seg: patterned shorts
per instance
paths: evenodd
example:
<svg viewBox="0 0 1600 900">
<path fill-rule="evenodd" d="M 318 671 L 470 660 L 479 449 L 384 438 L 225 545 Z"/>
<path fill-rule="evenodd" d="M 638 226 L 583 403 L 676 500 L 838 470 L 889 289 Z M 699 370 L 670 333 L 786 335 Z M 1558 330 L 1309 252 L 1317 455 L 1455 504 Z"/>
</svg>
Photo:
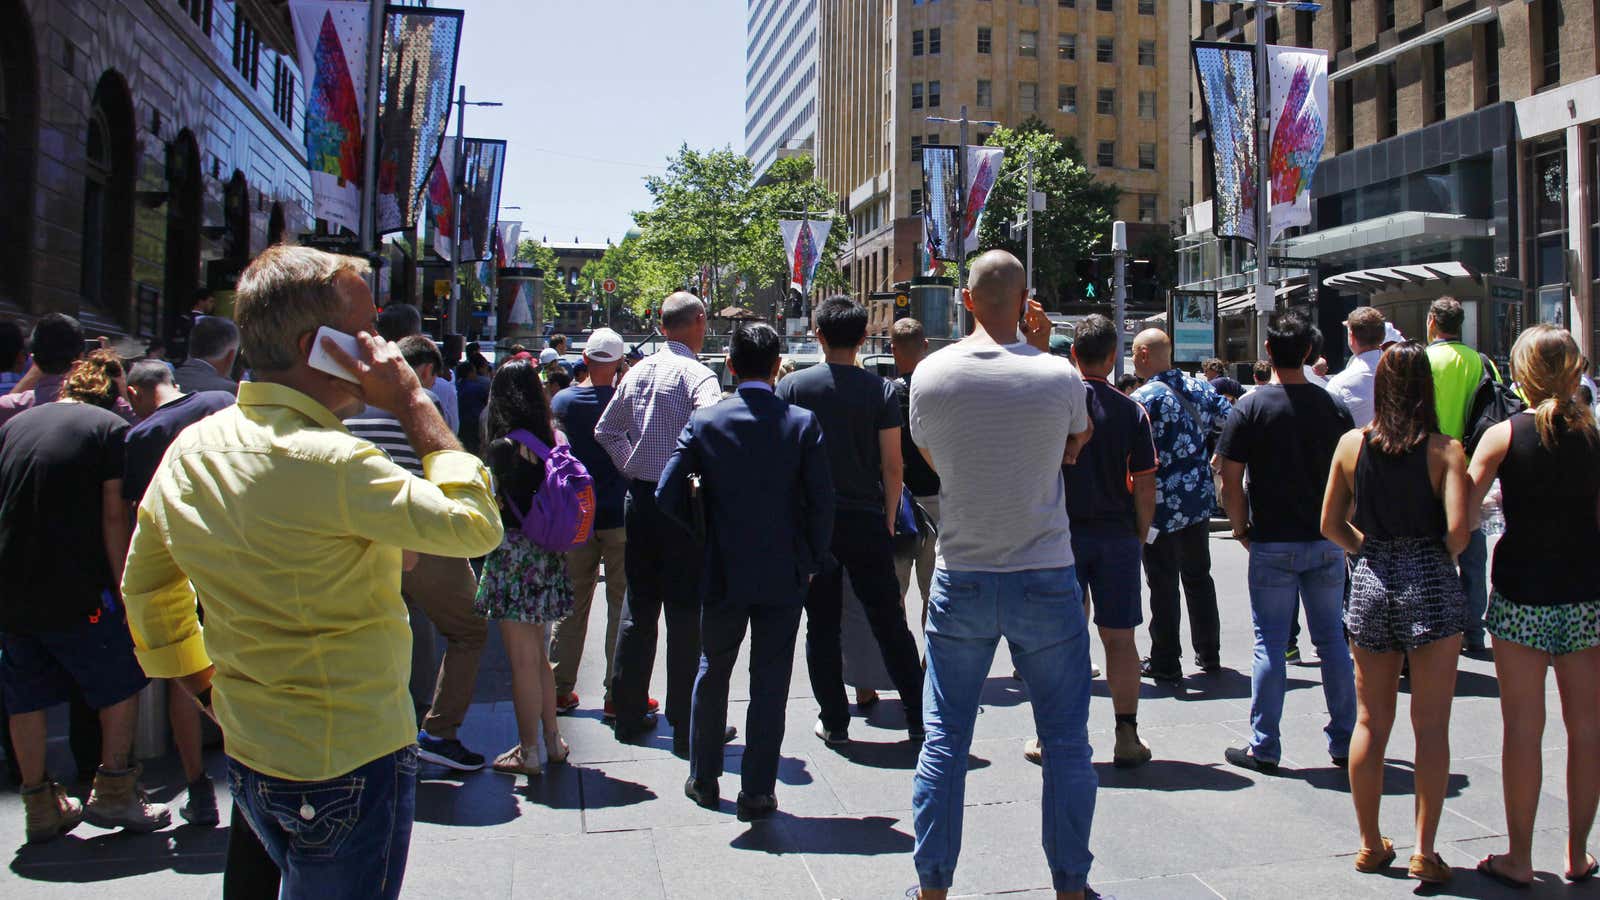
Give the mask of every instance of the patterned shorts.
<svg viewBox="0 0 1600 900">
<path fill-rule="evenodd" d="M 1354 563 L 1349 602 L 1345 612 L 1345 624 L 1353 644 L 1372 652 L 1391 652 L 1412 649 L 1464 632 L 1466 621 L 1465 600 L 1456 567 L 1441 542 L 1433 538 L 1367 539 Z"/>
<path fill-rule="evenodd" d="M 1561 655 L 1600 646 L 1600 600 L 1556 605 L 1528 605 L 1511 601 L 1496 591 L 1492 596 L 1485 618 L 1486 629 L 1497 639 L 1526 646 L 1555 655 Z"/>
</svg>

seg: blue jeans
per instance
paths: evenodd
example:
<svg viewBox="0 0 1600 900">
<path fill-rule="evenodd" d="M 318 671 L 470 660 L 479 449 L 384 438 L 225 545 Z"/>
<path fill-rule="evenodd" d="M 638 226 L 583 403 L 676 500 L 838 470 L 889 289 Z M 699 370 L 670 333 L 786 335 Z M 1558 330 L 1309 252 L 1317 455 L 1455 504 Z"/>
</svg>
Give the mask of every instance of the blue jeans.
<svg viewBox="0 0 1600 900">
<path fill-rule="evenodd" d="M 1087 626 L 1075 570 L 1070 567 L 1007 573 L 934 571 L 926 625 L 927 671 L 923 692 L 923 721 L 927 733 L 914 777 L 915 864 L 922 889 L 949 889 L 960 850 L 967 762 L 980 695 L 999 640 L 1003 635 L 1031 697 L 1038 737 L 1043 749 L 1043 846 L 1056 891 L 1084 889 L 1093 858 L 1088 846 L 1098 784 L 1086 731 L 1090 692 Z"/>
<path fill-rule="evenodd" d="M 261 774 L 229 758 L 228 765 L 231 792 L 235 802 L 282 874 L 280 897 L 284 900 L 354 898 L 396 898 L 400 894 L 414 818 L 418 749 L 412 746 L 379 758 L 339 777 L 317 782 L 292 781 Z"/>
<path fill-rule="evenodd" d="M 1256 542 L 1249 550 L 1248 580 L 1255 632 L 1251 711 L 1252 737 L 1250 751 L 1259 760 L 1276 763 L 1281 759 L 1280 724 L 1286 688 L 1286 661 L 1284 652 L 1297 601 L 1304 607 L 1309 632 L 1319 655 L 1324 692 L 1330 720 L 1325 730 L 1329 756 L 1347 757 L 1356 711 L 1353 664 L 1345 637 L 1342 618 L 1346 572 L 1344 552 L 1333 542 L 1324 540 L 1305 542 Z"/>
<path fill-rule="evenodd" d="M 1472 532 L 1469 543 L 1458 558 L 1461 582 L 1466 601 L 1466 626 L 1463 643 L 1470 646 L 1482 646 L 1485 642 L 1484 619 L 1489 600 L 1488 579 L 1488 557 L 1486 537 L 1481 528 Z"/>
</svg>

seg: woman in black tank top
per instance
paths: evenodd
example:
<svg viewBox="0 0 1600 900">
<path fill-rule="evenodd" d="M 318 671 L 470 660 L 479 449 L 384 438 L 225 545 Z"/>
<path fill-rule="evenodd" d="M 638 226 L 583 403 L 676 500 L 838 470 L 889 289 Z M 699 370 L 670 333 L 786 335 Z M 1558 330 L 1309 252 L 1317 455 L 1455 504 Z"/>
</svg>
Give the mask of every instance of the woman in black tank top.
<svg viewBox="0 0 1600 900">
<path fill-rule="evenodd" d="M 1498 476 L 1507 527 L 1496 549 L 1492 572 L 1493 594 L 1484 624 L 1492 635 L 1503 722 L 1502 768 L 1509 839 L 1509 852 L 1484 858 L 1478 869 L 1503 882 L 1525 886 L 1532 878 L 1531 843 L 1542 777 L 1541 737 L 1545 726 L 1546 670 L 1554 665 L 1568 739 L 1567 802 L 1571 819 L 1565 876 L 1573 881 L 1590 879 L 1598 869 L 1586 846 L 1600 792 L 1600 547 L 1600 435 L 1591 409 L 1576 398 L 1585 363 L 1569 332 L 1543 323 L 1523 331 L 1512 351 L 1512 373 L 1530 409 L 1488 429 L 1476 450 L 1470 469 L 1475 499 L 1480 502 Z"/>
<path fill-rule="evenodd" d="M 1363 845 L 1354 863 L 1363 872 L 1380 872 L 1396 858 L 1391 841 L 1379 832 L 1385 750 L 1394 719 L 1401 667 L 1409 656 L 1416 752 L 1417 834 L 1408 874 L 1430 884 L 1448 880 L 1452 871 L 1433 848 L 1449 775 L 1449 718 L 1466 615 L 1465 602 L 1454 559 L 1466 546 L 1471 527 L 1466 459 L 1459 443 L 1438 432 L 1431 369 L 1423 346 L 1408 341 L 1391 348 L 1379 361 L 1374 382 L 1374 422 L 1366 429 L 1346 433 L 1335 453 L 1322 512 L 1322 532 L 1351 555 L 1353 580 L 1344 618 L 1357 674 L 1358 721 L 1352 736 L 1349 775 Z"/>
</svg>

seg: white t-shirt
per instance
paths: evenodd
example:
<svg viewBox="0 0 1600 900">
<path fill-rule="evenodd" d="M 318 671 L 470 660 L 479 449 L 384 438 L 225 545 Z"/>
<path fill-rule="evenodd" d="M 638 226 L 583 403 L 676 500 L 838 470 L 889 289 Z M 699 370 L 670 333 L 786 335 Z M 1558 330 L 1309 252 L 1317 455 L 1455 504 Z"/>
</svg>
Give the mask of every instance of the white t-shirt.
<svg viewBox="0 0 1600 900">
<path fill-rule="evenodd" d="M 968 340 L 935 352 L 918 365 L 911 389 L 910 426 L 914 443 L 928 450 L 940 478 L 941 519 L 937 547 L 938 567 L 956 571 L 1011 572 L 1064 567 L 1074 564 L 1061 468 L 1067 437 L 1089 428 L 1085 383 L 1070 362 L 1021 343 L 1003 346 Z"/>
<path fill-rule="evenodd" d="M 439 376 L 431 389 L 437 400 L 442 414 L 452 432 L 459 432 L 460 425 L 457 394 L 455 384 Z"/>
<path fill-rule="evenodd" d="M 1375 349 L 1353 356 L 1342 371 L 1328 380 L 1326 387 L 1329 392 L 1345 402 L 1351 413 L 1357 428 L 1363 428 L 1371 423 L 1374 417 L 1374 378 L 1376 366 L 1381 358 L 1383 350 Z"/>
</svg>

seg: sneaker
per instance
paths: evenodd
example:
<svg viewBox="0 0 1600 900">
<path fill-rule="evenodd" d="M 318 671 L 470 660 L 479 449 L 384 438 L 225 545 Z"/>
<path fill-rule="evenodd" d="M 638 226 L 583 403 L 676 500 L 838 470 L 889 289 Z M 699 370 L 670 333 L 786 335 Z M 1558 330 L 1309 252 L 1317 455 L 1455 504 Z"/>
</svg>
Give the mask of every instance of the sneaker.
<svg viewBox="0 0 1600 900">
<path fill-rule="evenodd" d="M 26 843 L 41 843 L 72 831 L 82 820 L 84 815 L 81 803 L 69 795 L 62 786 L 50 780 L 33 788 L 23 788 L 21 792 L 25 807 Z"/>
<path fill-rule="evenodd" d="M 90 824 L 107 829 L 120 828 L 139 833 L 153 832 L 171 824 L 171 813 L 166 805 L 149 802 L 143 790 L 138 787 L 137 780 L 140 771 L 137 765 L 115 773 L 102 767 L 96 773 L 89 799 L 84 808 L 84 817 Z"/>
<path fill-rule="evenodd" d="M 579 696 L 574 692 L 569 692 L 558 696 L 556 703 L 557 714 L 567 714 L 577 709 L 580 703 Z"/>
<path fill-rule="evenodd" d="M 1042 765 L 1042 747 L 1037 737 L 1027 739 L 1024 748 L 1023 756 L 1027 761 L 1037 765 Z"/>
<path fill-rule="evenodd" d="M 1139 737 L 1136 725 L 1124 723 L 1118 723 L 1115 729 L 1115 742 L 1113 756 L 1113 764 L 1119 768 L 1130 768 L 1142 765 L 1150 761 L 1153 756 L 1148 744 Z"/>
<path fill-rule="evenodd" d="M 616 715 L 613 704 L 608 700 L 603 707 L 602 722 L 607 723 L 612 723 L 616 720 Z M 647 714 L 654 714 L 658 712 L 660 707 L 659 701 L 655 698 L 647 698 Z"/>
<path fill-rule="evenodd" d="M 206 775 L 201 775 L 198 779 L 188 785 L 186 802 L 179 810 L 179 814 L 186 822 L 199 827 L 213 827 L 220 823 L 213 782 Z"/>
<path fill-rule="evenodd" d="M 814 734 L 829 746 L 841 746 L 850 742 L 847 729 L 831 730 L 827 729 L 823 722 L 819 719 L 814 728 Z"/>
<path fill-rule="evenodd" d="M 1182 671 L 1174 672 L 1158 671 L 1154 669 L 1150 658 L 1145 658 L 1141 663 L 1141 676 L 1152 680 L 1158 683 L 1181 684 L 1182 680 Z"/>
<path fill-rule="evenodd" d="M 1225 752 L 1225 758 L 1228 763 L 1241 768 L 1266 773 L 1276 772 L 1279 767 L 1278 763 L 1259 759 L 1250 754 L 1247 748 L 1227 748 Z"/>
<path fill-rule="evenodd" d="M 1286 661 L 1292 663 L 1301 661 L 1301 652 L 1297 643 L 1289 646 L 1286 651 L 1285 656 Z"/>
<path fill-rule="evenodd" d="M 1098 678 L 1102 677 L 1103 673 L 1101 666 L 1091 660 L 1090 667 L 1090 672 L 1091 678 Z"/>
<path fill-rule="evenodd" d="M 457 739 L 438 738 L 428 734 L 424 731 L 419 731 L 417 739 L 419 756 L 423 761 L 460 771 L 477 771 L 485 766 L 485 757 L 469 750 Z"/>
</svg>

